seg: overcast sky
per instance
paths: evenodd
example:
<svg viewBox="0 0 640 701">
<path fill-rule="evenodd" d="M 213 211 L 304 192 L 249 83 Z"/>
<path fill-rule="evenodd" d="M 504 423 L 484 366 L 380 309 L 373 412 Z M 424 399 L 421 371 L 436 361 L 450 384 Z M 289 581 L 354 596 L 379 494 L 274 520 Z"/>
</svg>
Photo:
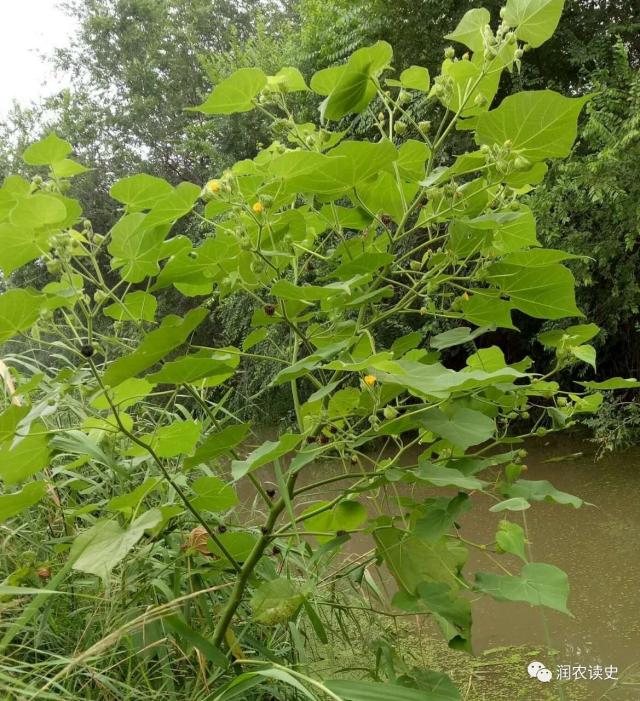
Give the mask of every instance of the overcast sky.
<svg viewBox="0 0 640 701">
<path fill-rule="evenodd" d="M 1 21 L 0 26 L 0 119 L 4 116 L 11 105 L 14 98 L 25 104 L 36 98 L 53 93 L 62 86 L 60 79 L 56 80 L 48 66 L 41 58 L 41 53 L 50 53 L 52 49 L 58 46 L 64 46 L 73 30 L 74 24 L 58 7 L 58 0 L 0 0 Z"/>
</svg>

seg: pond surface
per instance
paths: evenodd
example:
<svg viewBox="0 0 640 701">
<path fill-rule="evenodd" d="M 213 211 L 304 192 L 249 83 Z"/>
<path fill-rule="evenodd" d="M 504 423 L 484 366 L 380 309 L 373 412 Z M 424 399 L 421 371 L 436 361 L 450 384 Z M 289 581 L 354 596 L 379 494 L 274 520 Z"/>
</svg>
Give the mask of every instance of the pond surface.
<svg viewBox="0 0 640 701">
<path fill-rule="evenodd" d="M 525 514 L 535 559 L 557 565 L 568 573 L 571 589 L 569 603 L 574 619 L 550 610 L 542 610 L 515 603 L 498 603 L 484 596 L 474 608 L 474 650 L 482 651 L 495 646 L 530 644 L 547 645 L 559 651 L 555 664 L 616 666 L 621 677 L 637 673 L 640 666 L 640 449 L 609 456 L 594 462 L 593 447 L 588 441 L 563 440 L 545 444 L 541 441 L 529 444 L 527 479 L 547 479 L 559 489 L 580 496 L 586 503 L 579 509 L 547 503 L 536 503 Z M 482 542 L 490 541 L 495 525 L 494 515 L 488 512 L 489 501 L 479 496 L 474 510 L 467 514 L 462 526 Z M 629 695 L 617 695 L 621 699 L 640 699 L 640 686 L 628 689 Z M 583 452 L 581 457 L 560 462 L 547 462 L 550 458 Z M 473 570 L 487 565 L 475 552 L 469 563 Z M 485 502 L 487 509 L 479 508 Z"/>
<path fill-rule="evenodd" d="M 617 689 L 612 695 L 602 696 L 613 683 L 584 680 L 571 682 L 582 686 L 583 698 L 640 701 L 640 531 L 640 448 L 608 456 L 596 461 L 594 445 L 587 439 L 564 438 L 540 439 L 528 443 L 527 471 L 522 478 L 533 480 L 548 480 L 558 489 L 581 497 L 585 503 L 581 509 L 538 501 L 524 513 L 534 560 L 557 565 L 569 575 L 570 589 L 569 606 L 574 618 L 550 610 L 517 603 L 497 602 L 485 595 L 473 603 L 473 649 L 476 654 L 508 646 L 533 646 L 557 651 L 557 655 L 540 660 L 557 674 L 557 665 L 583 666 L 617 667 L 617 677 L 634 683 Z M 500 515 L 487 511 L 494 502 L 481 494 L 472 497 L 473 509 L 459 518 L 462 536 L 476 543 L 492 543 Z M 503 573 L 485 552 L 472 548 L 464 573 L 471 582 L 475 571 Z M 333 468 L 330 463 L 305 467 L 303 482 L 312 482 L 327 476 Z M 371 547 L 370 538 L 355 536 L 349 544 L 350 555 Z M 497 557 L 513 574 L 519 571 L 521 563 L 507 554 Z M 339 486 L 331 485 L 330 491 L 313 493 L 313 499 L 333 499 Z M 512 521 L 523 524 L 521 513 L 506 512 Z M 381 571 L 381 576 L 392 592 L 396 588 L 389 576 Z M 534 692 L 517 698 L 537 700 L 541 697 Z M 435 493 L 424 489 L 424 495 Z"/>
</svg>

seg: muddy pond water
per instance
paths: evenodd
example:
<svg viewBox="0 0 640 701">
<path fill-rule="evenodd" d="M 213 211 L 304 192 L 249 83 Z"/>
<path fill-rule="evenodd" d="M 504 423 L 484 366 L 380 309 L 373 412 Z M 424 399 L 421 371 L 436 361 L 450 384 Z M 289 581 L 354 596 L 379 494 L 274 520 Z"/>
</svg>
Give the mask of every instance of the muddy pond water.
<svg viewBox="0 0 640 701">
<path fill-rule="evenodd" d="M 588 690 L 582 698 L 613 698 L 628 701 L 640 700 L 640 448 L 595 459 L 595 447 L 586 437 L 532 440 L 526 445 L 528 472 L 522 477 L 532 480 L 549 480 L 558 489 L 581 497 L 585 502 L 580 509 L 539 501 L 525 512 L 533 559 L 557 565 L 568 574 L 570 583 L 569 607 L 574 617 L 518 603 L 497 602 L 485 595 L 473 602 L 473 648 L 476 655 L 495 648 L 515 646 L 531 646 L 557 650 L 557 655 L 542 660 L 556 676 L 558 666 L 589 675 L 589 667 L 616 668 L 615 676 L 631 682 L 611 696 L 602 696 L 611 686 L 611 681 L 576 680 Z M 460 517 L 461 535 L 476 543 L 492 543 L 500 515 L 488 511 L 494 502 L 482 495 L 474 495 L 472 510 Z M 471 582 L 475 571 L 502 572 L 484 552 L 472 548 L 464 573 Z M 306 467 L 303 482 L 327 478 L 330 467 L 325 463 Z M 371 546 L 370 540 L 357 536 L 348 544 L 351 555 Z M 502 555 L 500 560 L 515 574 L 520 568 L 517 559 Z M 314 499 L 334 497 L 337 484 L 330 489 L 313 494 Z M 522 524 L 521 514 L 508 512 L 511 520 Z M 381 573 L 382 579 L 386 576 L 391 590 L 396 590 L 386 574 Z M 543 698 L 534 694 L 517 698 Z"/>
</svg>

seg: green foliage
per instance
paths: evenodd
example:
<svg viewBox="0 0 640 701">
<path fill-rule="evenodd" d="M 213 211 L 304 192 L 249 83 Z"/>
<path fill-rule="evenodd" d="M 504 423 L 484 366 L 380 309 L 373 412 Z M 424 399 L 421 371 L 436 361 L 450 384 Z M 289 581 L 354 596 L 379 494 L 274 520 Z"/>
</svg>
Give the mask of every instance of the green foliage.
<svg viewBox="0 0 640 701">
<path fill-rule="evenodd" d="M 490 512 L 519 512 L 542 500 L 579 507 L 582 501 L 545 483 L 519 479 L 523 438 L 564 429 L 600 406 L 600 387 L 585 383 L 580 391 L 565 390 L 556 376 L 567 361 L 595 364 L 594 324 L 575 325 L 539 338 L 556 356 L 550 368 L 525 357 L 513 363 L 483 336 L 499 326 L 517 332 L 518 314 L 549 321 L 579 318 L 568 253 L 539 245 L 533 211 L 520 201 L 545 175 L 541 162 L 569 154 L 585 98 L 567 98 L 549 91 L 522 92 L 493 105 L 502 73 L 519 67 L 523 42 L 542 43 L 557 25 L 559 2 L 509 1 L 500 25 L 479 27 L 488 14 L 473 9 L 451 36 L 473 48 L 473 57 L 447 56 L 432 82 L 426 67 L 414 66 L 394 77 L 391 45 L 381 42 L 359 49 L 341 65 L 316 73 L 308 83 L 291 67 L 274 73 L 243 67 L 216 85 L 199 110 L 212 114 L 236 114 L 256 109 L 272 121 L 275 139 L 250 159 L 241 159 L 214 179 L 172 185 L 149 175 L 128 175 L 111 187 L 119 218 L 99 233 L 54 174 L 70 149 L 52 136 L 27 150 L 27 161 L 48 165 L 47 181 L 7 178 L 0 190 L 0 224 L 21 224 L 38 240 L 27 261 L 9 256 L 7 270 L 40 258 L 52 280 L 41 289 L 15 288 L 0 296 L 0 339 L 28 347 L 13 356 L 6 403 L 27 407 L 27 414 L 7 405 L 1 421 L 0 476 L 7 493 L 0 497 L 0 519 L 44 513 L 53 503 L 63 527 L 57 557 L 76 573 L 55 585 L 93 597 L 117 583 L 144 611 L 78 657 L 45 684 L 78 689 L 86 680 L 71 673 L 103 645 L 121 644 L 172 669 L 174 647 L 195 656 L 218 700 L 259 688 L 267 694 L 285 685 L 310 698 L 329 689 L 347 699 L 388 698 L 460 698 L 445 674 L 422 670 L 386 685 L 350 680 L 323 683 L 281 663 L 307 654 L 304 634 L 326 639 L 322 610 L 336 606 L 326 590 L 344 585 L 340 551 L 354 532 L 367 539 L 375 552 L 351 579 L 362 594 L 375 589 L 374 560 L 387 569 L 399 588 L 389 606 L 435 619 L 451 649 L 471 651 L 470 592 L 567 611 L 568 579 L 558 567 L 526 559 L 523 530 L 501 519 L 494 549 L 516 555 L 525 562 L 519 574 L 468 573 L 468 541 L 460 537 L 456 520 L 481 492 L 496 501 Z M 254 404 L 266 389 L 286 388 L 295 416 L 282 415 L 276 436 L 265 436 L 236 415 L 228 399 L 257 361 L 264 362 L 264 388 L 240 401 Z M 213 308 L 235 295 L 252 301 L 236 344 L 217 344 L 203 325 Z M 355 141 L 345 118 L 364 114 L 376 103 L 383 111 L 374 137 Z M 473 132 L 478 149 L 448 159 L 451 137 L 458 128 Z M 398 496 L 397 485 L 458 488 L 455 497 Z M 297 92 L 314 94 L 320 125 L 297 117 Z M 440 124 L 433 132 L 415 123 L 408 109 L 419 101 Z M 409 327 L 400 337 L 378 331 L 401 316 Z M 323 460 L 327 477 L 306 481 L 306 467 Z M 60 368 L 34 360 L 34 354 L 55 353 Z M 311 492 L 337 482 L 329 499 L 313 499 Z M 169 311 L 161 303 L 170 290 L 180 302 Z M 203 240 L 182 233 L 196 220 Z M 180 691 L 187 697 L 194 687 L 179 678 Z"/>
</svg>

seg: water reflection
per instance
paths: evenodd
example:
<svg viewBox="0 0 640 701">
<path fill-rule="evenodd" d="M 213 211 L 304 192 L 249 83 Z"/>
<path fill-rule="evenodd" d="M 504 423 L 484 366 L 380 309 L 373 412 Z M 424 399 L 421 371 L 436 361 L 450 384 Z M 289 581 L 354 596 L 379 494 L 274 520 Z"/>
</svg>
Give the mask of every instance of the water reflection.
<svg viewBox="0 0 640 701">
<path fill-rule="evenodd" d="M 550 480 L 558 489 L 580 496 L 586 502 L 581 509 L 547 503 L 535 503 L 525 514 L 534 560 L 554 564 L 567 572 L 572 587 L 568 605 L 575 617 L 516 603 L 498 603 L 486 596 L 477 599 L 473 606 L 473 646 L 476 653 L 503 646 L 538 645 L 558 650 L 556 663 L 567 665 L 613 665 L 622 670 L 640 662 L 640 464 L 640 450 L 610 455 L 595 463 L 593 446 L 587 439 L 564 438 L 532 441 L 526 446 L 528 451 L 526 480 Z M 500 516 L 487 510 L 495 502 L 482 495 L 474 495 L 472 510 L 460 517 L 461 534 L 477 543 L 492 543 Z M 475 571 L 502 572 L 483 552 L 473 549 L 464 572 L 471 582 Z M 339 469 L 333 462 L 306 466 L 302 482 L 312 482 L 328 476 L 333 469 Z M 351 556 L 371 547 L 371 539 L 355 535 L 347 547 Z M 333 484 L 323 491 L 309 495 L 309 501 L 334 498 L 340 484 Z M 504 555 L 499 558 L 513 573 L 519 571 L 521 563 L 511 556 Z M 414 497 L 444 492 L 413 488 Z M 385 589 L 396 589 L 388 575 L 382 574 Z M 522 515 L 511 513 L 510 518 L 522 525 Z M 559 462 L 556 457 L 571 456 Z"/>
</svg>

